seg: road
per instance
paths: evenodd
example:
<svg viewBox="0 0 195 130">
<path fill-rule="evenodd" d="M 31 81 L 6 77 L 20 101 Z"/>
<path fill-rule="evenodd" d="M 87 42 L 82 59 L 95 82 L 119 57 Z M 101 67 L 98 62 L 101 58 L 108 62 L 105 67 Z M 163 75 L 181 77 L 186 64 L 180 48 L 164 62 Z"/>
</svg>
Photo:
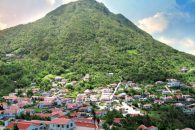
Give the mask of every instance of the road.
<svg viewBox="0 0 195 130">
<path fill-rule="evenodd" d="M 113 93 L 110 97 L 110 100 L 112 100 L 119 87 L 121 84 L 121 82 L 119 82 Z"/>
</svg>

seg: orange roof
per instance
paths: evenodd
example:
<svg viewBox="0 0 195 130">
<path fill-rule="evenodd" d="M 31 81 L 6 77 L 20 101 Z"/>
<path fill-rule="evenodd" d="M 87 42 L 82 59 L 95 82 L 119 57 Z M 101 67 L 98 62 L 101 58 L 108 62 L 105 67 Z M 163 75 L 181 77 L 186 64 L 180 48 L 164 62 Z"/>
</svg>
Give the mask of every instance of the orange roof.
<svg viewBox="0 0 195 130">
<path fill-rule="evenodd" d="M 114 118 L 114 122 L 116 123 L 120 123 L 123 118 Z"/>
<path fill-rule="evenodd" d="M 39 123 L 31 123 L 23 122 L 13 123 L 14 122 L 11 123 L 6 127 L 10 129 L 14 127 L 14 125 L 18 124 L 17 125 L 17 127 L 21 130 L 26 130 L 32 125 L 39 125 Z"/>
<path fill-rule="evenodd" d="M 54 119 L 49 123 L 54 124 L 59 124 L 64 125 L 69 124 L 67 123 L 71 120 L 64 118 L 56 118 Z"/>
<path fill-rule="evenodd" d="M 4 99 L 10 99 L 14 100 L 17 99 L 17 96 L 3 96 Z"/>
<path fill-rule="evenodd" d="M 75 122 L 77 123 L 75 123 L 77 127 L 81 127 L 94 128 L 98 128 L 95 124 L 87 123 Z"/>
<path fill-rule="evenodd" d="M 44 118 L 50 117 L 52 115 L 50 114 L 38 113 L 34 115 Z"/>
<path fill-rule="evenodd" d="M 190 128 L 189 128 L 185 128 L 182 130 L 194 130 Z"/>
<path fill-rule="evenodd" d="M 72 119 L 76 122 L 92 122 L 93 123 L 94 122 L 93 119 L 89 118 L 74 118 Z"/>
<path fill-rule="evenodd" d="M 147 127 L 144 125 L 140 125 L 138 128 L 138 129 L 145 130 Z"/>
</svg>

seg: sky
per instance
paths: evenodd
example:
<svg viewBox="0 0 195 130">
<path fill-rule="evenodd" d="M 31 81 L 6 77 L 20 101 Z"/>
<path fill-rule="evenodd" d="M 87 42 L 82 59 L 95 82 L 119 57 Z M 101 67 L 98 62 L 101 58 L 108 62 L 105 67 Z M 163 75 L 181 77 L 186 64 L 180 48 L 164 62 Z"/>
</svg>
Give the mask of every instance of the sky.
<svg viewBox="0 0 195 130">
<path fill-rule="evenodd" d="M 195 55 L 195 0 L 96 0 L 103 3 L 109 8 L 111 12 L 123 14 L 125 16 L 140 28 L 150 34 L 156 39 L 168 45 L 169 45 L 178 50 Z M 24 24 L 35 21 L 45 16 L 49 12 L 53 10 L 63 4 L 67 4 L 67 3 L 76 1 L 78 0 L 0 0 L 0 30 L 15 26 L 19 24 Z"/>
</svg>

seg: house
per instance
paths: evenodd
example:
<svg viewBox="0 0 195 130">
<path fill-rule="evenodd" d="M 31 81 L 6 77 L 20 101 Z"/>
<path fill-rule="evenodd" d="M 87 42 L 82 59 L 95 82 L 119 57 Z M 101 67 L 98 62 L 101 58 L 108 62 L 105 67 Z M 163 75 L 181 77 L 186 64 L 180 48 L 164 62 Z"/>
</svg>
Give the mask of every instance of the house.
<svg viewBox="0 0 195 130">
<path fill-rule="evenodd" d="M 125 93 L 120 93 L 120 94 L 116 96 L 119 98 L 123 98 L 124 100 L 127 94 Z"/>
<path fill-rule="evenodd" d="M 158 130 L 158 128 L 154 126 L 146 127 L 145 125 L 141 125 L 136 129 L 139 130 Z"/>
<path fill-rule="evenodd" d="M 87 88 L 84 92 L 84 94 L 88 95 L 88 94 L 92 93 L 92 91 L 88 89 Z"/>
<path fill-rule="evenodd" d="M 181 108 L 185 106 L 184 104 L 180 103 L 175 103 L 174 106 Z"/>
<path fill-rule="evenodd" d="M 100 99 L 98 99 L 98 95 L 90 95 L 90 101 L 95 102 L 96 102 Z"/>
<path fill-rule="evenodd" d="M 87 74 L 83 77 L 83 81 L 89 81 L 90 80 L 90 76 L 91 75 Z"/>
<path fill-rule="evenodd" d="M 71 110 L 75 110 L 79 108 L 78 107 L 76 103 L 68 103 L 67 105 L 67 109 Z"/>
<path fill-rule="evenodd" d="M 142 97 L 141 95 L 134 95 L 133 97 L 136 99 L 138 99 Z"/>
<path fill-rule="evenodd" d="M 76 128 L 74 121 L 70 119 L 62 118 L 56 118 L 52 120 L 51 121 L 49 125 L 49 130 L 75 130 L 75 126 Z"/>
<path fill-rule="evenodd" d="M 110 77 L 114 75 L 114 73 L 107 73 L 106 75 Z"/>
<path fill-rule="evenodd" d="M 14 103 L 15 100 L 16 102 L 17 96 L 3 96 L 3 99 L 7 100 L 5 101 L 9 103 Z"/>
<path fill-rule="evenodd" d="M 75 124 L 76 126 L 76 130 L 92 130 L 96 129 L 97 130 L 98 129 L 98 125 L 89 123 L 76 122 Z"/>
<path fill-rule="evenodd" d="M 162 81 L 156 81 L 155 84 L 158 85 L 163 85 L 165 83 Z"/>
<path fill-rule="evenodd" d="M 132 96 L 130 96 L 126 95 L 125 97 L 125 101 L 128 102 L 133 101 L 134 100 Z"/>
<path fill-rule="evenodd" d="M 108 95 L 105 94 L 101 96 L 100 99 L 102 101 L 110 101 L 111 94 L 106 94 Z"/>
<path fill-rule="evenodd" d="M 47 113 L 36 113 L 35 115 L 42 118 L 47 118 L 51 117 L 51 114 Z"/>
<path fill-rule="evenodd" d="M 72 103 L 73 101 L 73 99 L 71 98 L 63 98 L 61 99 L 63 104 Z"/>
<path fill-rule="evenodd" d="M 147 127 L 145 125 L 141 125 L 136 129 L 141 130 L 147 130 Z"/>
<path fill-rule="evenodd" d="M 20 109 L 17 105 L 14 105 L 10 106 L 10 108 L 5 110 L 4 109 L 4 113 L 5 117 L 13 118 L 17 115 L 19 115 L 24 112 L 24 109 Z"/>
<path fill-rule="evenodd" d="M 6 57 L 11 58 L 15 56 L 15 54 L 9 53 L 5 55 Z"/>
<path fill-rule="evenodd" d="M 60 81 L 64 78 L 60 76 L 56 76 L 54 80 L 56 81 Z"/>
<path fill-rule="evenodd" d="M 194 102 L 195 100 L 194 98 L 186 98 L 186 101 L 189 102 Z"/>
<path fill-rule="evenodd" d="M 184 130 L 195 130 L 191 128 L 183 128 L 185 129 L 181 129 Z"/>
<path fill-rule="evenodd" d="M 157 130 L 159 129 L 155 126 L 152 126 L 148 127 L 148 130 Z"/>
<path fill-rule="evenodd" d="M 141 97 L 140 99 L 139 97 L 139 101 L 145 101 L 149 100 L 145 97 Z"/>
<path fill-rule="evenodd" d="M 185 86 L 179 82 L 181 81 L 174 81 L 172 82 L 167 83 L 167 87 L 172 88 L 176 87 L 180 87 Z"/>
<path fill-rule="evenodd" d="M 164 103 L 164 101 L 162 100 L 154 100 L 154 104 L 159 104 L 160 105 Z"/>
<path fill-rule="evenodd" d="M 82 112 L 87 112 L 87 113 L 91 112 L 92 108 L 91 106 L 85 106 L 87 107 L 83 107 L 79 108 L 79 111 Z"/>
<path fill-rule="evenodd" d="M 74 121 L 76 126 L 76 130 L 93 130 L 98 128 L 98 126 L 94 121 L 92 118 L 73 118 Z"/>
<path fill-rule="evenodd" d="M 183 100 L 184 99 L 191 98 L 193 96 L 189 95 L 182 95 Z"/>
<path fill-rule="evenodd" d="M 152 108 L 152 104 L 144 104 L 143 107 L 145 109 L 151 109 Z"/>
<path fill-rule="evenodd" d="M 6 128 L 10 129 L 14 128 L 14 127 L 16 124 L 19 129 L 20 130 L 38 130 L 45 129 L 45 125 L 41 124 L 42 123 L 37 123 L 23 122 L 12 122 L 9 124 L 8 125 Z"/>
<path fill-rule="evenodd" d="M 189 70 L 185 67 L 182 67 L 180 71 L 182 73 L 187 73 L 188 71 Z"/>
<path fill-rule="evenodd" d="M 76 100 L 76 102 L 85 102 L 85 98 L 87 98 L 86 94 L 78 94 Z"/>
<path fill-rule="evenodd" d="M 114 118 L 113 122 L 118 124 L 125 118 Z"/>
<path fill-rule="evenodd" d="M 44 109 L 48 108 L 52 108 L 53 107 L 53 103 L 51 102 L 41 101 L 38 106 L 40 108 Z"/>
</svg>

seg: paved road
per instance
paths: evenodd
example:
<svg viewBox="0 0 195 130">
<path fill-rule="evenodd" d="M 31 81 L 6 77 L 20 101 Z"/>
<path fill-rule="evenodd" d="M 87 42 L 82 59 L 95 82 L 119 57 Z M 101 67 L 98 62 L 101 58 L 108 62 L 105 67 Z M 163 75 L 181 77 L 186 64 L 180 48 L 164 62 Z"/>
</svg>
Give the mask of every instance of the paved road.
<svg viewBox="0 0 195 130">
<path fill-rule="evenodd" d="M 121 82 L 119 82 L 112 95 L 110 96 L 110 100 L 112 100 L 114 96 L 121 84 Z"/>
</svg>

